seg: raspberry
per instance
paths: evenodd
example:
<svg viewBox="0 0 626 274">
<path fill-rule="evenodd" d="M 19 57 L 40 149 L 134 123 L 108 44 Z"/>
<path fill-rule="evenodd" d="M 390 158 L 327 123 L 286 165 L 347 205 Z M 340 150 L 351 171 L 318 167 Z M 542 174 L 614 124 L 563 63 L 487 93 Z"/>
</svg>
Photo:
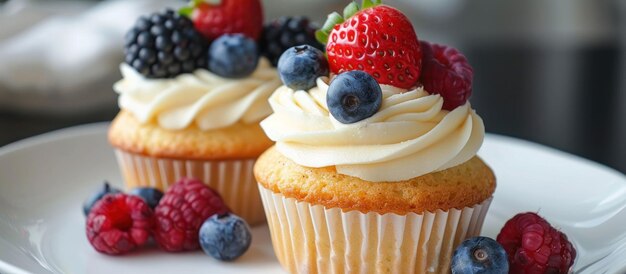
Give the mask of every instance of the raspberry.
<svg viewBox="0 0 626 274">
<path fill-rule="evenodd" d="M 422 54 L 423 54 L 422 74 L 420 80 L 426 90 L 431 93 L 440 94 L 444 100 L 443 108 L 447 110 L 452 110 L 457 107 L 463 105 L 471 97 L 472 90 L 473 70 L 464 55 L 454 48 L 436 44 L 431 44 L 425 41 L 421 41 Z"/>
<path fill-rule="evenodd" d="M 194 179 L 183 178 L 171 187 L 165 194 L 156 208 L 156 222 L 154 234 L 155 239 L 161 248 L 167 251 L 174 252 L 200 249 L 198 237 L 200 227 L 205 220 L 215 214 L 223 214 L 229 211 L 219 194 L 198 180 Z"/>
<path fill-rule="evenodd" d="M 538 274 L 547 273 L 567 273 L 574 262 L 576 255 L 576 251 L 573 246 L 568 240 L 566 235 L 552 227 L 546 220 L 534 213 L 523 213 L 517 215 L 507 222 L 497 237 L 497 241 L 503 246 L 507 253 L 510 266 L 510 273 Z"/>
<path fill-rule="evenodd" d="M 145 243 L 148 239 L 154 224 L 154 213 L 146 203 L 140 198 L 135 196 L 118 193 L 116 194 L 108 194 L 95 204 L 87 218 L 86 232 L 89 241 L 96 250 L 105 254 L 116 255 L 126 253 Z"/>
</svg>

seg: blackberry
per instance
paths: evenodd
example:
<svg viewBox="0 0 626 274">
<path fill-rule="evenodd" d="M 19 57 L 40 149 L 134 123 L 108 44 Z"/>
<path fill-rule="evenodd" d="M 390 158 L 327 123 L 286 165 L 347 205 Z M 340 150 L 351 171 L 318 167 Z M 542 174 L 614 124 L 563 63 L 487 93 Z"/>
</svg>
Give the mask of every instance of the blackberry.
<svg viewBox="0 0 626 274">
<path fill-rule="evenodd" d="M 277 66 L 280 56 L 288 49 L 294 46 L 303 45 L 309 45 L 322 51 L 325 50 L 324 46 L 317 41 L 315 37 L 315 32 L 318 27 L 307 18 L 302 16 L 297 16 L 295 17 L 282 17 L 269 23 L 264 26 L 262 35 L 260 40 L 260 50 L 262 55 L 269 59 L 273 66 Z"/>
<path fill-rule="evenodd" d="M 125 38 L 125 62 L 147 78 L 171 78 L 184 73 L 189 73 L 198 68 L 206 68 L 207 64 L 206 58 L 208 46 L 207 42 L 200 33 L 196 31 L 191 20 L 168 8 L 163 12 L 140 17 L 136 22 L 132 29 L 127 32 Z"/>
</svg>

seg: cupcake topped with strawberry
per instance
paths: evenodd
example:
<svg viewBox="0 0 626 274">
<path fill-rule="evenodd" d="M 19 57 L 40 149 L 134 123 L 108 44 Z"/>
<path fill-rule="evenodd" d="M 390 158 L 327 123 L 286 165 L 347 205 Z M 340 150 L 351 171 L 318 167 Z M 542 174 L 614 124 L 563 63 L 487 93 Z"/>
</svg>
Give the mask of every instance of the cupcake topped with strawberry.
<svg viewBox="0 0 626 274">
<path fill-rule="evenodd" d="M 372 0 L 363 0 L 361 5 L 352 2 L 343 9 L 343 14 L 333 13 L 316 34 L 318 41 L 325 46 L 325 53 L 312 45 L 300 45 L 287 49 L 279 59 L 277 68 L 283 84 L 268 99 L 274 113 L 260 123 L 267 136 L 277 144 L 259 156 L 254 168 L 278 260 L 289 273 L 449 273 L 454 249 L 465 239 L 479 234 L 496 186 L 495 174 L 476 154 L 484 139 L 484 124 L 467 100 L 471 92 L 472 70 L 465 57 L 453 48 L 432 44 L 419 39 L 408 18 L 397 9 Z M 484 249 L 484 256 L 498 255 L 501 261 L 507 259 L 500 250 Z"/>
<path fill-rule="evenodd" d="M 123 77 L 113 88 L 120 94 L 119 105 L 122 110 L 130 112 L 142 123 L 156 122 L 162 129 L 179 130 L 193 126 L 203 130 L 211 130 L 223 128 L 239 123 L 256 123 L 271 113 L 267 100 L 271 93 L 281 84 L 275 69 L 272 52 L 283 51 L 299 42 L 315 41 L 314 31 L 306 18 L 289 18 L 263 25 L 263 9 L 259 0 L 220 0 L 212 1 L 194 0 L 178 11 L 168 10 L 141 17 L 125 36 L 125 62 L 120 66 Z M 283 43 L 276 43 L 268 35 L 281 35 Z M 298 27 L 285 30 L 281 28 L 288 23 Z"/>
<path fill-rule="evenodd" d="M 482 143 L 484 135 L 483 121 L 472 108 L 468 100 L 471 94 L 473 71 L 466 58 L 457 49 L 420 40 L 408 18 L 397 9 L 384 5 L 380 1 L 364 0 L 361 6 L 351 2 L 342 13 L 329 14 L 326 24 L 316 32 L 316 38 L 325 46 L 326 54 L 309 45 L 296 46 L 286 51 L 279 60 L 278 70 L 284 84 L 269 99 L 275 113 L 260 123 L 268 136 L 276 142 L 278 151 L 297 164 L 312 168 L 335 167 L 338 173 L 371 182 L 396 182 L 443 170 L 463 164 L 475 156 Z"/>
<path fill-rule="evenodd" d="M 472 108 L 468 100 L 471 94 L 473 71 L 466 58 L 457 49 L 420 40 L 408 18 L 398 10 L 374 0 L 363 0 L 361 4 L 351 3 L 344 8 L 343 14 L 333 13 L 315 36 L 325 47 L 325 53 L 311 45 L 299 45 L 286 50 L 279 59 L 277 68 L 283 85 L 268 99 L 274 113 L 260 123 L 264 131 L 276 144 L 257 159 L 254 170 L 266 213 L 276 255 L 283 267 L 290 273 L 548 273 L 565 273 L 577 255 L 566 237 L 538 216 L 523 215 L 508 222 L 497 240 L 478 237 L 496 188 L 495 173 L 476 154 L 482 144 L 485 131 L 483 121 Z"/>
</svg>

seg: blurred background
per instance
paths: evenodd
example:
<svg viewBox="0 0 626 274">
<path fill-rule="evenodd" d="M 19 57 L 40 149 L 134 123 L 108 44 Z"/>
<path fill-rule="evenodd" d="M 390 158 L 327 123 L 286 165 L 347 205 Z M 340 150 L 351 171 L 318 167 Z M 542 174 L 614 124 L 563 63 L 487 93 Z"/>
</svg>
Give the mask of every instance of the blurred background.
<svg viewBox="0 0 626 274">
<path fill-rule="evenodd" d="M 508 0 L 477 1 L 457 0 L 385 0 L 407 14 L 413 21 L 420 39 L 451 45 L 465 53 L 475 70 L 474 92 L 471 101 L 485 121 L 488 132 L 516 137 L 540 143 L 596 161 L 626 173 L 626 0 L 528 0 L 524 1 Z M 117 114 L 116 95 L 110 86 L 121 77 L 118 68 L 123 59 L 122 50 L 123 35 L 139 15 L 168 6 L 177 8 L 185 3 L 181 0 L 110 0 L 106 1 L 0 0 L 0 146 L 30 136 L 73 125 L 110 120 Z M 267 21 L 283 14 L 306 15 L 321 23 L 329 12 L 343 9 L 348 0 L 264 0 Z"/>
</svg>

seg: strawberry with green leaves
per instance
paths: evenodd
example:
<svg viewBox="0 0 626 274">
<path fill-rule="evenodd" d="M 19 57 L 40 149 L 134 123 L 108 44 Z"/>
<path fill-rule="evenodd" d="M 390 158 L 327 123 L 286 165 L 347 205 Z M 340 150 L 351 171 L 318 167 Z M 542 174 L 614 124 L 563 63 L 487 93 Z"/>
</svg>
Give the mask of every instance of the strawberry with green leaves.
<svg viewBox="0 0 626 274">
<path fill-rule="evenodd" d="M 411 23 L 407 17 L 397 9 L 381 4 L 381 0 L 364 0 L 361 6 L 353 2 L 344 9 L 342 16 L 336 12 L 330 15 L 321 30 L 316 33 L 318 40 L 325 44 L 331 71 L 336 74 L 346 71 L 359 70 L 369 73 L 381 84 L 386 84 L 406 89 L 416 86 L 420 76 L 421 70 L 422 54 L 419 41 Z"/>
<path fill-rule="evenodd" d="M 192 0 L 188 6 L 181 9 L 180 13 L 191 18 L 197 30 L 210 41 L 212 41 L 224 34 L 232 34 L 241 33 L 252 39 L 256 40 L 260 37 L 263 26 L 263 10 L 260 0 Z"/>
<path fill-rule="evenodd" d="M 322 28 L 316 32 L 316 37 L 321 43 L 325 44 L 331 73 L 337 74 L 347 71 L 360 70 L 366 72 L 375 78 L 378 83 L 408 89 L 421 85 L 431 94 L 440 94 L 444 100 L 443 109 L 452 110 L 466 103 L 472 92 L 473 70 L 464 55 L 455 49 L 444 45 L 432 44 L 424 41 L 420 42 L 408 18 L 398 10 L 382 4 L 380 0 L 363 0 L 361 7 L 353 2 L 344 9 L 343 16 L 336 12 L 329 15 L 328 19 Z"/>
</svg>

